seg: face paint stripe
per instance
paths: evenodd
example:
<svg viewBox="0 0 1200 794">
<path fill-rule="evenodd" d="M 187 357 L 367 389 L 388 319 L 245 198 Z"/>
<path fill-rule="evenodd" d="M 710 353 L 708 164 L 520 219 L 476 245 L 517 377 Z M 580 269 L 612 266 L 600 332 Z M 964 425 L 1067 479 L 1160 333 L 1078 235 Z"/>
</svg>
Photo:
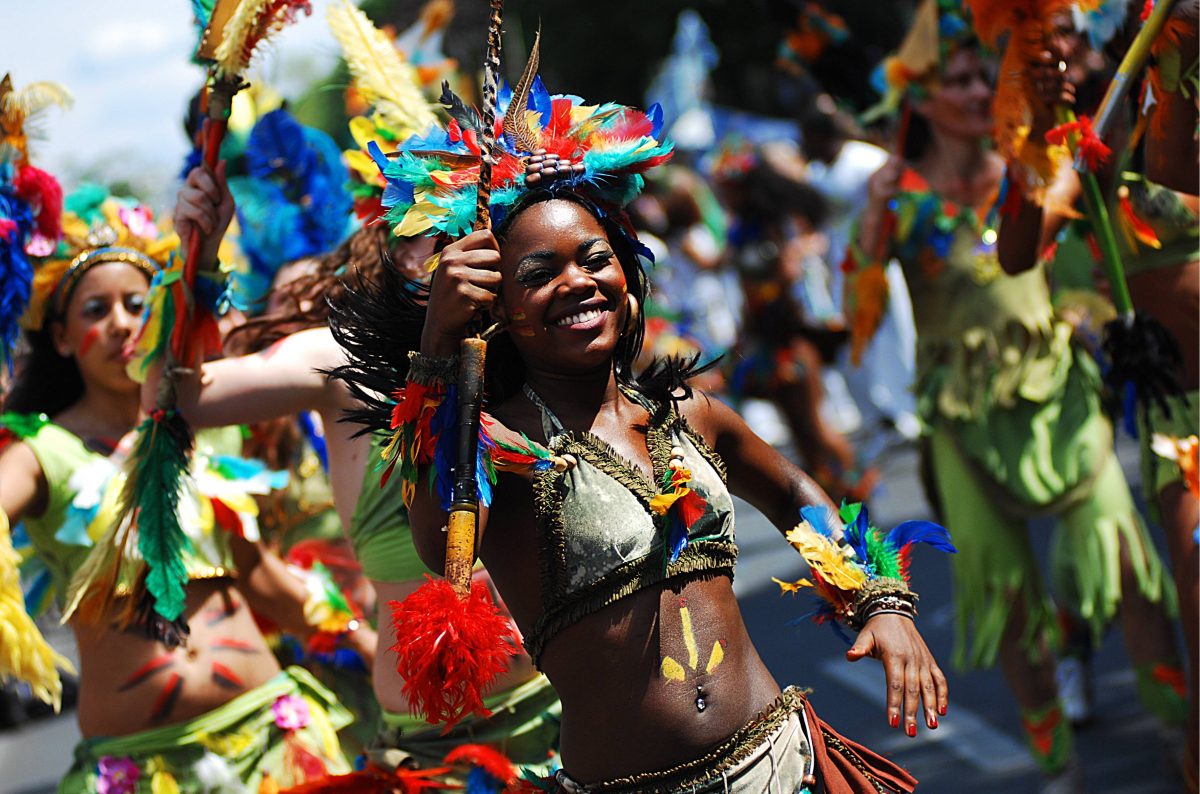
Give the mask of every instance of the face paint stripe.
<svg viewBox="0 0 1200 794">
<path fill-rule="evenodd" d="M 127 691 L 137 686 L 158 672 L 174 664 L 175 659 L 172 654 L 162 654 L 149 661 L 140 667 L 118 688 L 119 692 Z"/>
<path fill-rule="evenodd" d="M 100 328 L 97 326 L 93 326 L 86 331 L 81 341 L 79 349 L 78 357 L 82 358 L 86 356 L 88 352 L 100 338 Z"/>
<path fill-rule="evenodd" d="M 240 690 L 245 688 L 245 684 L 231 669 L 220 663 L 214 661 L 212 664 L 212 678 L 215 683 L 222 687 L 227 689 Z"/>
<path fill-rule="evenodd" d="M 258 648 L 246 642 L 230 638 L 221 638 L 210 644 L 210 649 L 217 651 L 230 651 L 251 654 L 256 654 L 260 652 Z"/>
<path fill-rule="evenodd" d="M 173 673 L 152 708 L 151 717 L 152 722 L 158 722 L 166 718 L 173 709 L 182 691 L 182 677 L 177 673 Z"/>
</svg>

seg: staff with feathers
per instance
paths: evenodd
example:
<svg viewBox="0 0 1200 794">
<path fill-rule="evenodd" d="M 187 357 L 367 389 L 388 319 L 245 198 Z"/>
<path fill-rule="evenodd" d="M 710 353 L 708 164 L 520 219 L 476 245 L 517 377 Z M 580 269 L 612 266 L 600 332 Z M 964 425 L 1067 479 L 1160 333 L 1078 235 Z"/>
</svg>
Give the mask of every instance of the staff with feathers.
<svg viewBox="0 0 1200 794">
<path fill-rule="evenodd" d="M 137 624 L 170 648 L 183 643 L 188 631 L 183 615 L 188 577 L 183 558 L 190 543 L 179 522 L 178 505 L 193 443 L 192 431 L 176 409 L 176 377 L 181 369 L 195 367 L 207 355 L 220 349 L 220 340 L 211 311 L 194 300 L 203 235 L 192 233 L 182 267 L 176 261 L 157 277 L 160 325 L 158 337 L 138 339 L 147 363 L 158 362 L 164 367 L 153 410 L 138 428 L 135 446 L 127 464 L 128 479 L 122 493 L 120 510 L 106 541 L 111 554 L 93 556 L 77 575 L 64 616 L 77 612 L 86 620 L 99 621 L 113 611 L 124 546 L 131 540 L 130 517 L 137 522 L 137 546 L 146 568 L 117 618 L 121 625 Z M 260 44 L 303 12 L 311 12 L 308 0 L 196 0 L 192 7 L 202 32 L 196 59 L 210 62 L 202 158 L 207 168 L 215 171 L 233 97 L 243 85 L 243 76 Z"/>
</svg>

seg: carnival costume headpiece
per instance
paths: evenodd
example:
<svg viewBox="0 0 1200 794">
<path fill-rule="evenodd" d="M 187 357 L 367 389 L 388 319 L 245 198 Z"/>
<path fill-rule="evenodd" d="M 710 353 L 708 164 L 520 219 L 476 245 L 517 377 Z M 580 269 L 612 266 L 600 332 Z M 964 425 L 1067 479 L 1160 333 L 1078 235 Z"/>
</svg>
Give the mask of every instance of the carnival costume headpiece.
<svg viewBox="0 0 1200 794">
<path fill-rule="evenodd" d="M 325 132 L 302 125 L 282 108 L 261 116 L 251 131 L 244 152 L 246 175 L 229 178 L 229 186 L 236 200 L 239 231 L 238 242 L 249 263 L 249 271 L 231 272 L 229 294 L 233 304 L 244 311 L 259 312 L 278 269 L 287 262 L 323 253 L 336 247 L 350 230 L 351 198 L 345 188 L 346 172 L 338 146 Z"/>
<path fill-rule="evenodd" d="M 927 88 L 927 82 L 955 51 L 974 40 L 972 29 L 959 0 L 923 0 L 917 11 L 912 25 L 897 51 L 883 60 L 872 74 L 872 85 L 883 97 L 882 101 L 863 115 L 868 120 L 896 112 L 907 96 L 921 97 Z"/>
<path fill-rule="evenodd" d="M 19 322 L 29 306 L 34 275 L 30 257 L 45 256 L 54 250 L 61 231 L 62 191 L 54 177 L 30 164 L 28 147 L 32 123 L 49 106 L 68 107 L 71 101 L 70 94 L 58 84 L 43 82 L 30 84 L 19 90 L 14 89 L 10 76 L 6 74 L 0 82 L 0 364 L 8 362 L 19 332 Z"/>
<path fill-rule="evenodd" d="M 36 261 L 31 300 L 24 322 L 27 328 L 40 330 L 47 319 L 61 313 L 82 276 L 94 266 L 111 262 L 124 262 L 140 269 L 151 278 L 160 270 L 179 243 L 175 234 L 161 235 L 149 208 L 134 198 L 112 196 L 105 187 L 85 183 L 66 198 L 62 220 L 62 236 L 54 250 L 48 255 Z"/>
<path fill-rule="evenodd" d="M 644 112 L 615 103 L 588 105 L 578 96 L 550 95 L 536 73 L 538 62 L 537 41 L 520 82 L 513 88 L 503 87 L 497 97 L 489 208 L 493 226 L 500 226 L 510 209 L 533 189 L 573 191 L 593 203 L 602 213 L 618 215 L 644 187 L 643 172 L 670 159 L 672 144 L 659 138 L 664 120 L 657 105 Z M 447 89 L 442 100 L 451 118 L 445 130 L 438 126 L 425 135 L 411 137 L 390 156 L 374 143 L 367 148 L 387 183 L 382 202 L 395 235 L 445 235 L 454 239 L 469 234 L 475 221 L 480 165 L 480 138 L 483 133 L 481 117 Z"/>
</svg>

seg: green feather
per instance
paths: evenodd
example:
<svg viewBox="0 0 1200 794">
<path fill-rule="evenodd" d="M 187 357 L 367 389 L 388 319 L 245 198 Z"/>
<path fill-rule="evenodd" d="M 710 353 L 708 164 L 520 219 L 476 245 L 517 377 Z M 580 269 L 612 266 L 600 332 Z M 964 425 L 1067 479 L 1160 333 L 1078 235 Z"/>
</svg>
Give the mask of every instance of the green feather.
<svg viewBox="0 0 1200 794">
<path fill-rule="evenodd" d="M 898 579 L 904 579 L 903 573 L 900 566 L 898 553 L 884 538 L 882 533 L 877 529 L 873 527 L 865 533 L 869 560 L 874 567 L 876 577 L 886 577 Z"/>
<path fill-rule="evenodd" d="M 46 425 L 49 421 L 45 414 L 24 414 L 13 412 L 0 413 L 0 426 L 8 430 L 19 439 L 29 438 L 36 435 L 41 428 Z"/>
<path fill-rule="evenodd" d="M 188 573 L 183 557 L 192 551 L 192 544 L 180 525 L 178 511 L 183 479 L 187 472 L 192 440 L 190 429 L 177 413 L 171 412 L 159 422 L 150 417 L 141 424 L 131 461 L 131 503 L 135 505 L 138 534 L 138 549 L 147 564 L 146 589 L 155 599 L 155 612 L 173 622 L 182 614 L 185 604 Z"/>
</svg>

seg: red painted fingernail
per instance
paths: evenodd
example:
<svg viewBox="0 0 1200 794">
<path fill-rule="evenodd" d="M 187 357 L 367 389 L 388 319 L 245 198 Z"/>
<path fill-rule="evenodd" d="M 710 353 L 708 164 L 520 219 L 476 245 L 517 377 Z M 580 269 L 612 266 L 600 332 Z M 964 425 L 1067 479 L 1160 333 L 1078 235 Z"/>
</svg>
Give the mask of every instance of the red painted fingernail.
<svg viewBox="0 0 1200 794">
<path fill-rule="evenodd" d="M 917 733 L 917 729 L 915 724 L 907 724 L 905 730 L 906 734 L 910 737 L 915 737 Z"/>
<path fill-rule="evenodd" d="M 938 710 L 940 715 L 942 716 L 946 716 L 947 712 L 947 706 L 943 705 L 939 706 Z"/>
<path fill-rule="evenodd" d="M 938 726 L 938 720 L 936 715 L 930 714 L 927 720 L 927 724 L 930 729 L 936 729 Z"/>
<path fill-rule="evenodd" d="M 899 727 L 899 716 L 895 714 L 889 715 L 889 723 L 890 727 L 895 728 Z"/>
</svg>

